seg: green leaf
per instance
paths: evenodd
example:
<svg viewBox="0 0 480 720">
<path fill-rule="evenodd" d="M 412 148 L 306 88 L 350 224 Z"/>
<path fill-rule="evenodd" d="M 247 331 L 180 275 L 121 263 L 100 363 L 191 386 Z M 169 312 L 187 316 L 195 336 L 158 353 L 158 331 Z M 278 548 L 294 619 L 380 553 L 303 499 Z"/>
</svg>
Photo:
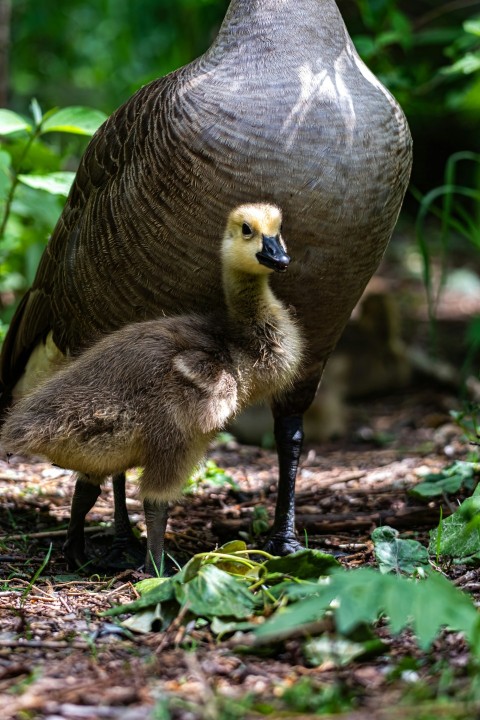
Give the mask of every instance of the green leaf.
<svg viewBox="0 0 480 720">
<path fill-rule="evenodd" d="M 314 622 L 321 620 L 325 612 L 335 597 L 335 589 L 329 585 L 325 587 L 318 586 L 319 595 L 306 598 L 286 607 L 282 607 L 263 624 L 256 629 L 254 634 L 261 641 L 266 642 L 288 638 L 290 635 L 299 633 L 303 626 L 307 626 Z"/>
<path fill-rule="evenodd" d="M 240 619 L 244 619 L 251 616 L 257 604 L 254 596 L 248 590 L 245 584 L 210 563 L 201 567 L 196 575 L 186 584 L 175 583 L 175 594 L 180 605 L 187 606 L 191 613 L 207 618 L 220 617 L 232 617 Z"/>
<path fill-rule="evenodd" d="M 415 584 L 414 599 L 412 610 L 413 629 L 422 648 L 427 649 L 431 644 L 442 627 L 446 627 L 452 630 L 464 632 L 467 638 L 472 641 L 478 632 L 480 617 L 469 596 L 458 589 L 447 579 L 439 573 L 433 573 L 426 581 Z"/>
<path fill-rule="evenodd" d="M 427 648 L 435 637 L 444 627 L 464 633 L 474 652 L 480 652 L 480 617 L 470 597 L 456 588 L 453 584 L 436 572 L 421 581 L 389 574 L 383 575 L 369 567 L 350 571 L 334 570 L 327 583 L 318 585 L 317 595 L 306 598 L 279 610 L 253 633 L 262 641 L 283 638 L 296 634 L 313 621 L 321 619 L 327 608 L 334 614 L 338 632 L 346 636 L 361 624 L 375 622 L 382 614 L 388 618 L 393 632 L 398 632 L 411 624 L 422 648 Z"/>
<path fill-rule="evenodd" d="M 31 125 L 22 118 L 21 116 L 14 112 L 6 109 L 0 109 L 0 135 L 6 135 L 20 131 L 25 131 L 29 132 L 31 129 Z"/>
<path fill-rule="evenodd" d="M 177 576 L 169 578 L 154 578 L 158 581 L 154 587 L 144 594 L 138 599 L 130 603 L 123 605 L 114 607 L 100 614 L 103 616 L 113 616 L 129 612 L 136 612 L 145 609 L 154 607 L 158 604 L 171 600 L 175 598 L 174 581 Z"/>
<path fill-rule="evenodd" d="M 94 134 L 98 128 L 107 118 L 105 114 L 98 110 L 85 107 L 74 106 L 63 108 L 49 115 L 44 121 L 42 125 L 42 133 L 55 132 L 60 132 L 77 134 L 90 136 Z"/>
<path fill-rule="evenodd" d="M 480 19 L 471 19 L 467 21 L 466 21 L 463 26 L 466 32 L 467 32 L 480 37 Z"/>
<path fill-rule="evenodd" d="M 454 514 L 442 521 L 440 537 L 438 527 L 430 532 L 429 552 L 434 555 L 446 556 L 464 562 L 475 557 L 480 551 L 480 486 L 478 486 L 473 496 L 465 500 Z"/>
<path fill-rule="evenodd" d="M 440 472 L 427 474 L 424 478 L 423 482 L 411 489 L 410 494 L 419 497 L 433 497 L 442 495 L 445 493 L 457 493 L 463 486 L 470 490 L 474 487 L 478 470 L 478 464 L 464 461 L 457 461 Z"/>
<path fill-rule="evenodd" d="M 45 191 L 51 194 L 67 196 L 69 192 L 75 176 L 74 172 L 57 172 L 51 173 L 44 175 L 36 175 L 32 174 L 26 175 L 22 174 L 18 176 L 19 181 L 32 188 Z"/>
<path fill-rule="evenodd" d="M 211 630 L 220 640 L 223 635 L 238 632 L 249 632 L 259 626 L 258 624 L 250 621 L 238 621 L 224 620 L 219 617 L 214 617 L 211 624 Z"/>
<path fill-rule="evenodd" d="M 400 539 L 398 531 L 388 526 L 384 526 L 374 530 L 371 536 L 374 543 L 375 556 L 381 573 L 395 572 L 399 573 L 404 572 L 411 575 L 418 567 L 430 567 L 427 549 L 422 546 L 418 541 Z"/>
<path fill-rule="evenodd" d="M 317 550 L 309 549 L 305 549 L 290 555 L 269 560 L 265 564 L 265 569 L 268 574 L 281 573 L 285 575 L 290 575 L 298 579 L 315 579 L 329 574 L 332 569 L 340 566 L 339 562 L 331 555 Z"/>
</svg>

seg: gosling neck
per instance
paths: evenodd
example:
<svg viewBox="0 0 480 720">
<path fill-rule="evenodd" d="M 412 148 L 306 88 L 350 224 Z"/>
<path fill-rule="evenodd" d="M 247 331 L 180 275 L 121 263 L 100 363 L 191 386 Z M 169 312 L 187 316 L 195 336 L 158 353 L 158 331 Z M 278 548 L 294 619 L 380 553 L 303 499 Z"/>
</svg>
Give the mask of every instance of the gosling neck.
<svg viewBox="0 0 480 720">
<path fill-rule="evenodd" d="M 229 323 L 233 329 L 272 322 L 282 306 L 272 291 L 269 284 L 269 275 L 265 274 L 259 275 L 254 275 L 226 267 L 223 272 L 223 283 Z"/>
</svg>

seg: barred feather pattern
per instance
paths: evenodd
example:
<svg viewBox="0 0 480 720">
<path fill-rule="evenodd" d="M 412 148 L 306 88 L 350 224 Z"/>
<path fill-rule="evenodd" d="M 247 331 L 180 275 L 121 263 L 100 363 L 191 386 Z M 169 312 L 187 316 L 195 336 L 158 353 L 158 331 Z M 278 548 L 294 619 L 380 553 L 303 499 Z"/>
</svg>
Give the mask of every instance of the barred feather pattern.
<svg viewBox="0 0 480 720">
<path fill-rule="evenodd" d="M 233 0 L 212 48 L 191 64 L 145 86 L 113 114 L 93 137 L 81 162 L 70 196 L 42 259 L 34 284 L 17 312 L 4 345 L 1 363 L 1 382 L 7 391 L 16 384 L 34 347 L 52 331 L 54 341 L 63 353 L 74 353 L 91 345 L 94 339 L 130 322 L 197 310 L 205 313 L 222 307 L 224 300 L 216 275 L 221 236 L 228 210 L 243 202 L 271 201 L 283 208 L 285 234 L 293 260 L 289 276 L 272 286 L 281 299 L 294 307 L 306 339 L 309 361 L 284 401 L 286 411 L 304 410 L 323 367 L 364 287 L 378 265 L 394 227 L 409 178 L 411 162 L 411 140 L 406 120 L 398 104 L 358 58 L 334 0 Z"/>
</svg>

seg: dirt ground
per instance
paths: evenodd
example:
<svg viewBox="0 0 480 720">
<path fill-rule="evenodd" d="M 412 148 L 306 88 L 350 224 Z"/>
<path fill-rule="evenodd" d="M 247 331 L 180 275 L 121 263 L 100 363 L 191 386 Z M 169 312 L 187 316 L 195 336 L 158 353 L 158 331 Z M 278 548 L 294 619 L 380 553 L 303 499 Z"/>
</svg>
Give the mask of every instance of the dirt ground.
<svg viewBox="0 0 480 720">
<path fill-rule="evenodd" d="M 177 624 L 164 633 L 129 636 L 97 613 L 115 604 L 135 599 L 134 582 L 142 576 L 130 570 L 113 577 L 78 577 L 67 572 L 61 551 L 74 481 L 64 470 L 14 459 L 9 463 L 0 459 L 0 516 L 2 532 L 0 550 L 0 717 L 5 720 L 121 718 L 125 720 L 261 717 L 255 710 L 240 709 L 249 693 L 259 702 L 272 701 L 280 710 L 269 717 L 307 717 L 309 708 L 296 700 L 295 711 L 281 701 L 292 688 L 317 688 L 333 692 L 342 687 L 350 699 L 342 716 L 354 720 L 391 718 L 476 717 L 478 709 L 459 706 L 457 714 L 442 714 L 437 705 L 427 714 L 438 682 L 440 658 L 450 666 L 453 696 L 468 685 L 467 650 L 458 636 L 444 634 L 428 655 L 421 655 L 409 633 L 393 639 L 380 627 L 389 651 L 371 660 L 358 661 L 338 670 L 329 665 L 309 668 L 297 640 L 289 641 L 272 657 L 237 654 L 228 640 L 217 644 L 208 629 L 194 630 L 187 637 Z M 418 386 L 398 394 L 348 406 L 348 434 L 342 439 L 305 447 L 298 479 L 297 524 L 300 537 L 307 536 L 309 547 L 342 551 L 342 562 L 350 567 L 374 564 L 370 532 L 379 525 L 390 524 L 405 536 L 427 541 L 429 529 L 438 524 L 440 505 L 445 516 L 455 508 L 457 498 L 421 503 L 407 492 L 426 472 L 439 470 L 454 459 L 463 459 L 470 450 L 448 414 L 458 401 L 443 389 Z M 272 516 L 275 500 L 276 460 L 274 452 L 230 442 L 215 447 L 209 456 L 233 478 L 240 489 L 205 484 L 171 510 L 166 549 L 182 562 L 195 553 L 236 538 L 252 536 L 252 522 L 261 506 Z M 89 519 L 89 538 L 113 522 L 111 488 L 106 486 Z M 459 568 L 448 572 L 459 586 L 477 595 L 480 585 L 477 572 Z M 128 503 L 131 519 L 140 532 L 144 530 L 142 511 L 132 481 Z M 48 567 L 30 588 L 32 578 L 45 558 L 51 541 L 54 545 Z M 425 714 L 417 714 L 419 698 L 410 689 L 420 680 L 423 684 Z M 410 659 L 417 658 L 416 671 L 408 671 Z M 340 701 L 331 703 L 332 712 L 343 709 Z M 391 674 L 403 662 L 404 671 Z"/>
</svg>

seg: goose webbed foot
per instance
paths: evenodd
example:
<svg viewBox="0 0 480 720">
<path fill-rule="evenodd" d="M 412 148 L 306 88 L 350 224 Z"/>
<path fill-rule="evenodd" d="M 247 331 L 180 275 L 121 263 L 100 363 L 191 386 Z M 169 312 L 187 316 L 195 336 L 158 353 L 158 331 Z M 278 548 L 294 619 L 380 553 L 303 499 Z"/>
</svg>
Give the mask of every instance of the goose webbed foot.
<svg viewBox="0 0 480 720">
<path fill-rule="evenodd" d="M 274 556 L 285 556 L 299 551 L 305 549 L 303 545 L 298 541 L 294 535 L 287 533 L 278 532 L 274 533 L 273 532 L 264 545 L 262 549 Z"/>
</svg>

